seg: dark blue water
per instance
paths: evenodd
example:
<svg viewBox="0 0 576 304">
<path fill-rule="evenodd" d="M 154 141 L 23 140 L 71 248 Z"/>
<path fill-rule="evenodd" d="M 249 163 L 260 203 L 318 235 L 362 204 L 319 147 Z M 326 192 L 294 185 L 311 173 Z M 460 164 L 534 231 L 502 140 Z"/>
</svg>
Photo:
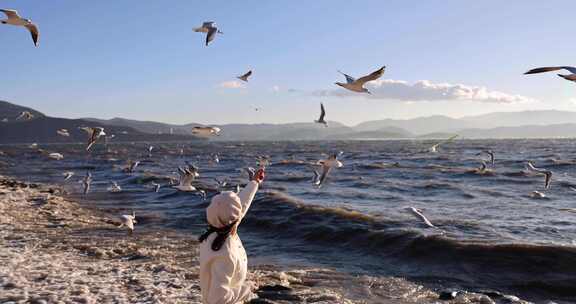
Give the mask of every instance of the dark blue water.
<svg viewBox="0 0 576 304">
<path fill-rule="evenodd" d="M 215 178 L 228 178 L 230 187 L 247 182 L 239 168 L 255 165 L 257 156 L 268 155 L 273 163 L 267 170 L 267 178 L 239 232 L 253 260 L 287 264 L 328 266 L 343 271 L 376 275 L 399 275 L 434 284 L 475 288 L 496 288 L 549 298 L 570 298 L 576 296 L 576 248 L 576 214 L 561 209 L 576 208 L 576 161 L 573 157 L 576 147 L 573 140 L 461 140 L 441 146 L 439 153 L 425 153 L 434 141 L 292 142 L 240 143 L 236 142 L 156 144 L 150 158 L 145 143 L 100 145 L 87 154 L 80 145 L 39 145 L 45 152 L 60 152 L 66 157 L 59 161 L 47 159 L 46 154 L 25 146 L 2 146 L 4 167 L 2 171 L 23 180 L 60 184 L 75 198 L 116 215 L 133 208 L 140 219 L 138 230 L 175 229 L 184 233 L 199 234 L 204 224 L 204 209 L 208 203 L 195 194 L 178 192 L 167 185 L 171 176 L 176 177 L 175 170 L 187 160 L 199 165 L 201 175 L 196 186 L 206 190 L 210 196 L 217 193 Z M 325 185 L 319 189 L 312 185 L 312 168 L 307 164 L 325 158 L 323 153 L 343 151 L 341 159 L 345 167 L 333 171 Z M 527 160 L 533 160 L 538 167 L 554 171 L 550 190 L 544 190 L 544 177 L 527 173 L 524 167 Z M 474 171 L 487 156 L 477 153 L 490 148 L 496 153 L 496 164 L 483 174 Z M 407 205 L 420 208 L 438 229 L 428 228 L 406 210 Z M 83 198 L 79 181 L 88 169 L 95 177 L 91 192 Z M 127 174 L 121 171 L 128 159 L 142 161 L 135 174 Z M 124 190 L 119 193 L 107 193 L 110 180 L 118 182 Z M 63 171 L 73 171 L 77 174 L 68 182 L 63 182 Z M 149 187 L 151 182 L 165 185 L 157 194 Z M 210 154 L 219 154 L 220 164 L 209 164 Z M 547 197 L 537 199 L 529 195 L 533 191 L 542 191 Z"/>
</svg>

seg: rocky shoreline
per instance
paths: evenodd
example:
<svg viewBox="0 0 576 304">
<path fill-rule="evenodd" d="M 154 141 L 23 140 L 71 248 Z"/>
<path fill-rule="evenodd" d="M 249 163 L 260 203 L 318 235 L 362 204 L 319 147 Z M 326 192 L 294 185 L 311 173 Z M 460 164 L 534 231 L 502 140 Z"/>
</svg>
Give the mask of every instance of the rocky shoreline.
<svg viewBox="0 0 576 304">
<path fill-rule="evenodd" d="M 102 211 L 88 208 L 76 202 L 66 199 L 59 188 L 48 185 L 23 183 L 0 175 L 0 303 L 201 303 L 198 276 L 198 244 L 193 236 L 187 236 L 171 231 L 137 231 L 131 236 L 118 226 L 120 221 Z M 259 298 L 250 303 L 388 303 L 392 304 L 417 303 L 529 303 L 518 299 L 493 299 L 485 294 L 462 292 L 455 294 L 438 292 L 400 278 L 386 277 L 353 276 L 326 269 L 283 269 L 274 265 L 259 265 L 250 268 L 250 278 L 254 283 Z"/>
</svg>

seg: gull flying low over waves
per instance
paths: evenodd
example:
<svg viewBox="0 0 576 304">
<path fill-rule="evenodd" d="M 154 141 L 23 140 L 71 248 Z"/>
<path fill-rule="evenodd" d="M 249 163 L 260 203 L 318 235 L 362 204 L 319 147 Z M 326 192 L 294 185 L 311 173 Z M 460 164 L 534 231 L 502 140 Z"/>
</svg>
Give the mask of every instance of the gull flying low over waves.
<svg viewBox="0 0 576 304">
<path fill-rule="evenodd" d="M 539 199 L 544 198 L 546 198 L 546 194 L 542 192 L 538 191 L 533 191 L 530 193 L 530 197 L 533 198 Z"/>
<path fill-rule="evenodd" d="M 248 72 L 242 75 L 237 77 L 239 79 L 245 82 L 248 82 L 248 78 L 252 75 L 252 70 L 249 70 Z"/>
<path fill-rule="evenodd" d="M 320 119 L 313 121 L 316 123 L 322 124 L 326 127 L 328 127 L 328 123 L 325 121 L 325 117 L 326 113 L 325 109 L 323 105 L 323 103 L 321 103 L 321 112 L 319 118 Z"/>
<path fill-rule="evenodd" d="M 576 67 L 566 66 L 559 66 L 557 67 L 546 67 L 536 68 L 524 73 L 525 75 L 530 74 L 542 73 L 560 70 L 566 70 L 572 74 L 557 74 L 558 76 L 567 80 L 570 81 L 576 82 Z"/>
<path fill-rule="evenodd" d="M 91 183 L 92 181 L 92 176 L 90 172 L 88 171 L 85 176 L 82 182 L 83 182 L 83 194 L 85 195 L 89 192 Z"/>
<path fill-rule="evenodd" d="M 122 189 L 118 184 L 116 181 L 111 181 L 111 185 L 107 190 L 112 193 L 117 193 L 122 191 Z"/>
<path fill-rule="evenodd" d="M 424 215 L 421 209 L 418 209 L 414 207 L 406 207 L 405 210 L 410 211 L 416 218 L 420 220 L 426 225 L 431 228 L 438 228 L 432 224 Z"/>
<path fill-rule="evenodd" d="M 60 160 L 64 158 L 64 157 L 61 153 L 53 152 L 55 153 L 51 153 L 47 156 L 50 158 L 56 160 Z"/>
<path fill-rule="evenodd" d="M 316 186 L 320 187 L 325 181 L 329 174 L 333 168 L 340 168 L 344 165 L 338 160 L 338 157 L 339 153 L 334 153 L 325 160 L 321 160 L 316 164 L 322 166 L 322 171 L 321 175 L 317 170 L 314 170 L 314 178 L 313 182 Z"/>
<path fill-rule="evenodd" d="M 60 129 L 56 131 L 57 134 L 61 136 L 67 137 L 71 136 L 70 135 L 67 129 Z"/>
<path fill-rule="evenodd" d="M 367 82 L 375 80 L 381 77 L 384 73 L 385 65 L 382 68 L 358 79 L 356 79 L 340 71 L 337 71 L 344 75 L 346 79 L 346 83 L 335 82 L 335 84 L 351 91 L 362 93 L 366 93 L 371 94 L 371 92 L 367 90 L 364 86 Z"/>
<path fill-rule="evenodd" d="M 134 224 L 136 224 L 137 223 L 135 213 L 133 210 L 132 215 L 121 215 L 120 220 L 121 218 L 121 223 L 119 227 L 119 228 L 124 227 L 125 227 L 128 229 L 128 233 L 130 236 L 133 232 L 134 228 Z"/>
<path fill-rule="evenodd" d="M 88 142 L 88 144 L 85 150 L 88 151 L 92 146 L 101 136 L 105 136 L 106 135 L 104 132 L 104 128 L 100 127 L 80 127 L 80 129 L 85 131 L 87 132 L 89 137 Z"/>
<path fill-rule="evenodd" d="M 20 113 L 18 117 L 16 117 L 16 120 L 30 120 L 35 117 L 34 116 L 31 112 L 27 111 L 24 111 Z"/>
<path fill-rule="evenodd" d="M 188 192 L 193 192 L 197 190 L 192 184 L 196 177 L 199 177 L 198 169 L 194 166 L 192 165 L 188 165 L 188 167 L 182 168 L 183 167 L 178 167 L 179 180 L 179 184 L 173 187 L 181 191 Z"/>
<path fill-rule="evenodd" d="M 74 174 L 74 172 L 68 171 L 69 172 L 65 172 L 63 173 L 64 177 L 65 182 L 66 181 L 70 179 Z"/>
<path fill-rule="evenodd" d="M 205 43 L 206 47 L 215 37 L 217 33 L 222 34 L 223 34 L 216 26 L 214 22 L 204 22 L 201 27 L 196 28 L 192 29 L 196 32 L 208 33 L 207 34 Z"/>
<path fill-rule="evenodd" d="M 545 175 L 545 189 L 549 189 L 551 183 L 552 173 L 551 171 L 535 167 L 532 161 L 528 161 L 526 165 L 526 167 L 529 171 L 534 172 L 538 174 L 542 174 Z"/>
<path fill-rule="evenodd" d="M 486 154 L 490 156 L 490 163 L 493 167 L 495 163 L 495 153 L 491 150 L 485 150 L 481 152 L 477 155 L 481 155 L 482 153 Z"/>
<path fill-rule="evenodd" d="M 30 19 L 21 18 L 16 10 L 4 9 L 0 9 L 0 12 L 2 12 L 6 15 L 8 19 L 0 20 L 0 23 L 5 24 L 24 27 L 30 32 L 35 46 L 38 47 L 39 32 L 37 27 Z"/>
<path fill-rule="evenodd" d="M 157 193 L 158 193 L 161 187 L 161 185 L 157 183 L 153 182 L 150 184 L 154 187 L 154 191 Z"/>
<path fill-rule="evenodd" d="M 123 170 L 123 172 L 128 173 L 133 173 L 139 164 L 141 162 L 137 161 L 128 160 L 127 165 Z"/>
<path fill-rule="evenodd" d="M 442 144 L 448 143 L 452 141 L 459 136 L 457 135 L 455 135 L 451 137 L 436 144 L 432 146 L 428 149 L 428 152 L 433 153 L 437 153 L 438 151 L 438 147 Z"/>
<path fill-rule="evenodd" d="M 193 127 L 192 130 L 192 134 L 198 136 L 206 137 L 213 136 L 219 136 L 219 134 L 221 131 L 221 129 L 217 127 Z"/>
</svg>

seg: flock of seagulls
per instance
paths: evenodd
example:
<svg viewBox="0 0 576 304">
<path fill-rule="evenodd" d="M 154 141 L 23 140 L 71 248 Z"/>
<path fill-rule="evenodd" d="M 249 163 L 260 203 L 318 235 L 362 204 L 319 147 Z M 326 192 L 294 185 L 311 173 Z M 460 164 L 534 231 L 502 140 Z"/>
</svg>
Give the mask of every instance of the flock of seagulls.
<svg viewBox="0 0 576 304">
<path fill-rule="evenodd" d="M 338 70 L 345 78 L 346 82 L 335 82 L 336 85 L 352 92 L 372 94 L 366 87 L 367 83 L 379 79 L 384 74 L 386 66 L 382 66 L 381 68 L 365 76 L 357 79 Z M 0 9 L 7 19 L 0 19 L 1 24 L 23 27 L 27 29 L 31 35 L 34 45 L 39 47 L 39 33 L 38 26 L 29 19 L 22 18 L 16 10 L 6 9 Z M 177 185 L 172 185 L 176 190 L 199 193 L 205 198 L 206 194 L 203 190 L 196 189 L 192 184 L 195 179 L 199 177 L 199 169 L 195 166 L 188 163 L 185 167 L 178 167 L 179 181 Z M 343 163 L 338 160 L 339 152 L 330 155 L 327 159 L 318 161 L 316 165 L 320 167 L 321 171 L 314 170 L 313 184 L 320 188 L 332 170 L 342 167 Z M 558 74 L 558 76 L 566 80 L 576 82 L 576 67 L 566 66 L 559 66 L 555 67 L 542 67 L 529 70 L 525 74 L 535 74 L 563 70 L 570 72 L 570 74 Z M 114 135 L 107 136 L 102 127 L 79 127 L 87 133 L 88 141 L 85 151 L 89 151 L 94 144 L 103 136 L 106 144 Z M 218 35 L 224 33 L 217 27 L 215 22 L 208 21 L 202 23 L 201 27 L 193 28 L 194 32 L 206 34 L 205 46 L 209 45 Z M 217 127 L 199 126 L 192 129 L 192 135 L 204 137 L 219 136 L 222 130 Z M 528 171 L 545 176 L 545 189 L 549 189 L 552 177 L 551 171 L 538 168 L 530 161 L 525 165 Z M 132 233 L 136 219 L 135 212 L 130 215 L 121 215 L 122 224 Z M 435 227 L 424 215 L 421 210 L 414 207 L 405 208 L 429 227 Z M 315 122 L 328 128 L 325 105 L 321 102 L 319 118 Z M 82 180 L 84 194 L 89 193 L 92 180 L 92 174 L 88 171 Z M 450 142 L 459 135 L 455 135 L 430 147 L 427 152 L 437 153 L 440 145 Z M 130 161 L 123 171 L 127 173 L 134 173 L 140 161 Z M 35 117 L 30 111 L 23 111 L 15 120 L 30 120 Z M 251 70 L 237 77 L 240 81 L 248 82 L 254 71 Z M 489 156 L 489 163 L 494 167 L 495 159 L 494 152 L 490 150 L 480 152 Z M 119 192 L 123 190 L 116 182 L 111 182 L 109 192 Z M 70 137 L 68 129 L 60 129 L 56 131 L 59 136 Z M 61 153 L 49 153 L 49 157 L 56 160 L 64 159 Z M 486 160 L 481 160 L 481 167 L 476 171 L 482 173 L 487 171 Z M 263 167 L 269 164 L 269 160 L 264 158 L 259 160 L 259 165 Z M 64 180 L 68 180 L 75 174 L 72 172 L 64 172 Z M 160 190 L 161 184 L 152 183 L 155 193 Z M 247 175 L 254 175 L 255 168 L 246 168 Z M 209 162 L 218 164 L 219 160 L 216 154 Z M 544 194 L 538 191 L 533 191 L 534 196 L 544 197 Z M 220 188 L 226 186 L 226 181 L 217 181 Z M 148 150 L 149 157 L 151 157 L 153 148 L 151 145 Z M 5 117 L 2 122 L 8 122 Z M 255 107 L 256 112 L 261 108 Z"/>
</svg>

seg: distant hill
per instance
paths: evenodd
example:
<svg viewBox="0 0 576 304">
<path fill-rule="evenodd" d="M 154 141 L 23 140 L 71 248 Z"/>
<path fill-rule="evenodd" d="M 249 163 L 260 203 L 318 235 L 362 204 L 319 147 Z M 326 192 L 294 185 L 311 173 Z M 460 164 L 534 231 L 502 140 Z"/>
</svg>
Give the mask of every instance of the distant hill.
<svg viewBox="0 0 576 304">
<path fill-rule="evenodd" d="M 0 122 L 0 143 L 52 143 L 83 142 L 87 142 L 87 133 L 78 128 L 88 126 L 102 126 L 94 122 L 81 119 L 70 119 L 49 117 L 35 110 L 9 103 L 4 101 L 0 101 L 0 117 L 8 118 L 8 122 Z M 114 141 L 158 141 L 181 140 L 194 140 L 195 138 L 188 136 L 153 135 L 138 131 L 132 128 L 121 126 L 105 125 L 105 133 L 115 135 Z M 34 114 L 34 118 L 26 121 L 14 119 L 23 111 L 29 111 Z M 69 138 L 57 135 L 56 131 L 63 128 L 68 130 L 70 134 Z"/>
<path fill-rule="evenodd" d="M 431 138 L 446 138 L 458 133 L 461 138 L 525 138 L 576 137 L 576 112 L 548 110 L 545 111 L 501 112 L 482 115 L 465 117 L 458 119 L 440 115 L 402 120 L 388 119 L 364 122 L 353 127 L 330 121 L 329 128 L 313 123 L 261 124 L 233 124 L 213 125 L 221 128 L 221 135 L 211 140 L 343 140 L 366 139 Z M 117 118 L 106 120 L 94 118 L 70 119 L 48 117 L 38 111 L 6 102 L 0 100 L 0 119 L 8 117 L 8 122 L 0 123 L 0 143 L 23 142 L 51 142 L 86 141 L 86 135 L 77 128 L 83 126 L 104 126 L 109 134 L 116 134 L 117 140 L 140 141 L 175 140 L 193 140 L 198 138 L 191 136 L 192 127 L 202 124 L 192 123 L 182 125 Z M 22 111 L 31 111 L 36 117 L 30 121 L 14 121 Z M 60 128 L 67 128 L 71 134 L 70 138 L 56 136 L 56 130 Z"/>
</svg>

